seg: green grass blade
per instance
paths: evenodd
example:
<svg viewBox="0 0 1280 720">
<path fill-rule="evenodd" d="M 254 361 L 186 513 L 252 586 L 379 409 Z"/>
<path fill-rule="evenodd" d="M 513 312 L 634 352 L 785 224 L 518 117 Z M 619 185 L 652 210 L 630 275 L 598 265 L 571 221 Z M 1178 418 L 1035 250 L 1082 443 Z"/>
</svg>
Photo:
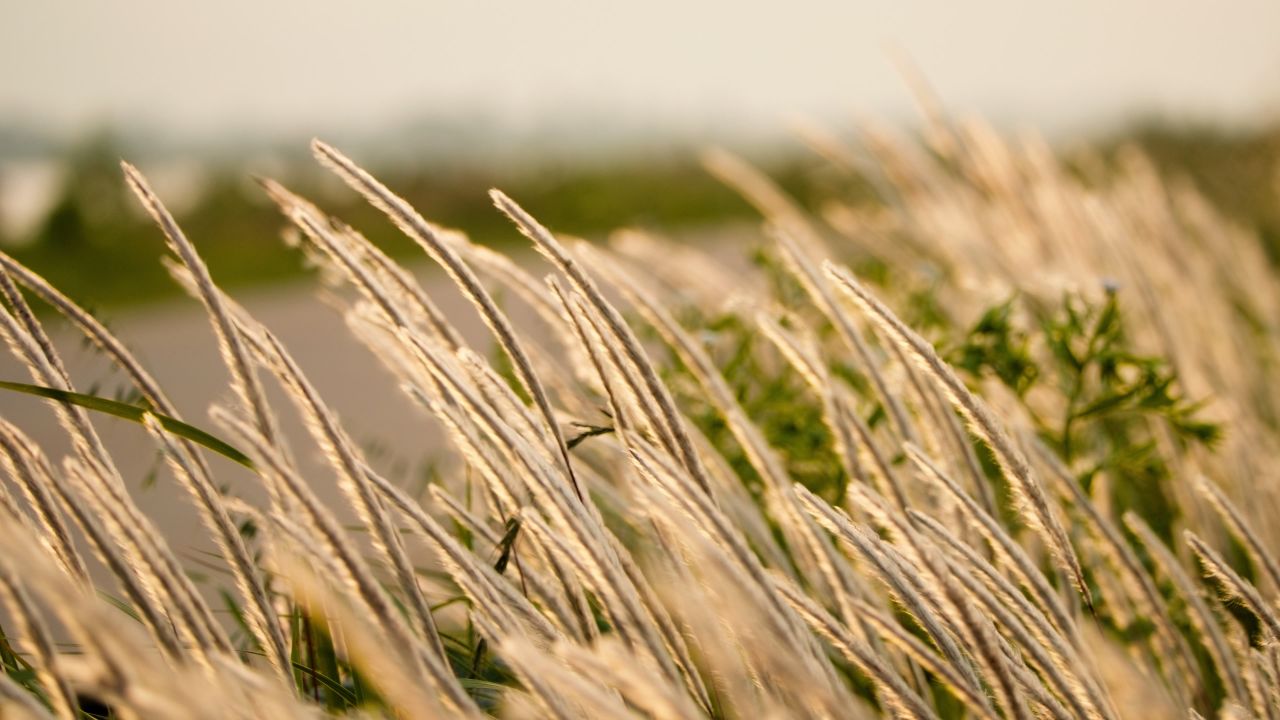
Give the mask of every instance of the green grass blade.
<svg viewBox="0 0 1280 720">
<path fill-rule="evenodd" d="M 251 460 L 243 453 L 231 445 L 211 434 L 187 423 L 149 409 L 97 396 L 66 391 L 43 386 L 0 380 L 0 389 L 46 398 L 142 424 L 145 416 L 149 414 L 155 418 L 166 431 L 200 445 L 247 468 L 254 469 Z"/>
</svg>

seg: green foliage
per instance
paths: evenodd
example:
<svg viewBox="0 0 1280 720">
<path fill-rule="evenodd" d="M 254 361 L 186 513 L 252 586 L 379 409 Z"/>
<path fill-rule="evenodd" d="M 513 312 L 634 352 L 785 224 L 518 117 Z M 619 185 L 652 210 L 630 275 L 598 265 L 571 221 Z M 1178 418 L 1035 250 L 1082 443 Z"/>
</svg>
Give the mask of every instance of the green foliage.
<svg viewBox="0 0 1280 720">
<path fill-rule="evenodd" d="M 726 314 L 706 322 L 704 335 L 710 341 L 713 358 L 740 405 L 780 455 L 793 479 L 823 497 L 838 501 L 846 481 L 823 418 L 822 406 L 803 381 L 789 366 L 763 351 L 770 343 L 738 315 Z M 760 478 L 717 410 L 699 392 L 689 392 L 683 399 L 693 420 L 753 492 L 760 492 Z M 668 379 L 673 388 L 688 387 L 692 381 L 676 361 Z"/>
<path fill-rule="evenodd" d="M 289 627 L 292 638 L 293 656 L 291 660 L 299 694 L 310 699 L 330 713 L 341 713 L 356 709 L 367 704 L 376 705 L 382 703 L 366 680 L 362 678 L 358 670 L 340 658 L 327 625 L 322 619 L 313 618 L 295 606 L 289 615 Z"/>
<path fill-rule="evenodd" d="M 1039 377 L 1039 368 L 1031 355 L 1029 335 L 1015 327 L 1011 317 L 1016 299 L 1012 298 L 987 310 L 960 343 L 949 354 L 949 360 L 953 366 L 974 376 L 980 376 L 984 370 L 989 370 L 1022 398 Z"/>
<path fill-rule="evenodd" d="M 1066 294 L 1057 306 L 1034 310 L 1027 329 L 1015 323 L 1016 297 L 990 308 L 947 353 L 948 360 L 975 379 L 991 374 L 1025 401 L 1035 388 L 1061 399 L 1061 413 L 1046 417 L 1031 402 L 1024 402 L 1041 438 L 1068 463 L 1083 468 L 1079 479 L 1086 489 L 1101 473 L 1110 477 L 1110 492 L 1117 511 L 1132 510 L 1141 515 L 1162 537 L 1168 538 L 1175 514 L 1166 485 L 1173 476 L 1166 459 L 1157 450 L 1156 433 L 1167 432 L 1181 450 L 1191 445 L 1210 446 L 1220 437 L 1221 427 L 1198 416 L 1204 404 L 1187 399 L 1180 389 L 1174 369 L 1164 357 L 1137 351 L 1127 331 L 1118 293 L 1110 290 L 1101 302 L 1090 302 L 1078 294 Z"/>
<path fill-rule="evenodd" d="M 1101 308 L 1090 306 L 1078 297 L 1069 296 L 1064 299 L 1062 314 L 1046 321 L 1043 326 L 1046 340 L 1058 367 L 1062 391 L 1068 399 L 1068 408 L 1062 424 L 1058 446 L 1066 460 L 1072 460 L 1079 444 L 1086 441 L 1076 435 L 1073 423 L 1081 421 L 1113 425 L 1144 416 L 1159 417 L 1166 421 L 1179 439 L 1189 442 L 1212 443 L 1219 437 L 1220 427 L 1195 418 L 1202 404 L 1187 401 L 1176 388 L 1176 375 L 1167 360 L 1159 356 L 1138 354 L 1133 350 L 1126 334 L 1116 294 L 1110 292 Z"/>
<path fill-rule="evenodd" d="M 38 697 L 43 698 L 43 691 L 37 678 L 34 668 L 12 647 L 6 634 L 0 628 L 0 672 L 8 676 L 14 683 L 32 693 Z"/>
</svg>

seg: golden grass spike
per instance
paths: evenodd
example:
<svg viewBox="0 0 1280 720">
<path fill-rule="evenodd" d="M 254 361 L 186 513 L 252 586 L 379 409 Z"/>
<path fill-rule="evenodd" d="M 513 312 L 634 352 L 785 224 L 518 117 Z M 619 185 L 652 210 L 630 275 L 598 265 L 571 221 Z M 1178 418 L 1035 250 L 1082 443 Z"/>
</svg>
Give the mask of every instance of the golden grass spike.
<svg viewBox="0 0 1280 720">
<path fill-rule="evenodd" d="M 901 441 L 918 441 L 917 433 L 900 400 L 890 389 L 861 333 L 839 304 L 803 249 L 783 229 L 775 227 L 773 234 L 785 266 L 805 290 L 814 304 L 830 321 L 847 347 L 853 351 L 881 401 L 884 405 Z"/>
<path fill-rule="evenodd" d="M 17 720 L 53 720 L 54 716 L 50 714 L 47 709 L 40 704 L 32 694 L 12 680 L 8 674 L 0 673 L 0 715 L 7 718 L 11 715 Z"/>
<path fill-rule="evenodd" d="M 607 301 L 596 284 L 582 269 L 555 237 L 522 208 L 500 191 L 490 190 L 490 195 L 497 207 L 508 216 L 524 235 L 534 242 L 539 251 L 552 261 L 602 317 L 609 331 L 620 343 L 630 361 L 640 372 L 647 391 L 660 406 L 667 428 L 675 439 L 682 463 L 706 493 L 710 493 L 710 486 L 705 469 L 693 446 L 673 399 L 634 334 L 613 305 Z"/>
<path fill-rule="evenodd" d="M 147 428 L 164 452 L 174 475 L 192 497 L 203 522 L 214 537 L 215 543 L 227 561 L 243 604 L 246 621 L 277 673 L 291 682 L 292 675 L 287 644 L 279 623 L 275 620 L 275 611 L 266 595 L 264 583 L 237 527 L 231 518 L 218 490 L 192 461 L 191 454 L 177 444 L 174 440 L 153 417 L 147 416 L 144 420 Z"/>
<path fill-rule="evenodd" d="M 121 165 L 128 185 L 165 235 L 171 250 L 191 273 L 199 298 L 208 312 L 224 361 L 232 375 L 232 386 L 240 400 L 251 414 L 260 433 L 272 443 L 278 442 L 279 429 L 259 381 L 251 366 L 248 354 L 204 262 L 169 212 L 138 170 L 130 164 L 122 161 Z"/>
<path fill-rule="evenodd" d="M 871 678 L 876 687 L 877 693 L 889 710 L 899 717 L 925 719 L 938 717 L 933 710 L 903 681 L 901 677 L 867 646 L 854 637 L 850 632 L 800 590 L 789 583 L 778 582 L 776 586 L 791 605 L 810 625 L 815 632 L 827 639 L 843 656 Z"/>
<path fill-rule="evenodd" d="M 400 324 L 408 327 L 410 322 L 397 301 L 403 298 L 412 302 L 427 319 L 437 338 L 447 346 L 456 350 L 464 345 L 458 332 L 421 287 L 404 269 L 395 263 L 378 248 L 353 229 L 345 226 L 337 227 L 336 220 L 326 220 L 318 208 L 273 180 L 263 180 L 261 185 L 281 210 L 313 243 L 370 301 L 375 303 Z"/>
<path fill-rule="evenodd" d="M 564 642 L 553 645 L 551 651 L 564 663 L 582 675 L 606 679 L 608 686 L 619 694 L 627 703 L 654 718 L 665 720 L 694 720 L 705 716 L 678 688 L 626 652 L 620 643 L 604 639 L 589 647 Z"/>
<path fill-rule="evenodd" d="M 988 514 L 957 484 L 944 473 L 915 445 L 906 445 L 907 456 L 920 471 L 923 478 L 936 483 L 947 491 L 957 502 L 959 508 L 975 530 L 987 540 L 993 550 L 1012 568 L 1026 588 L 1031 591 L 1036 601 L 1064 634 L 1075 635 L 1077 625 L 1047 581 L 1026 552 L 996 519 Z"/>
<path fill-rule="evenodd" d="M 942 608 L 938 594 L 925 586 L 917 569 L 913 568 L 910 574 L 904 574 L 899 567 L 888 559 L 865 529 L 854 524 L 845 514 L 830 506 L 800 486 L 796 486 L 795 491 L 802 507 L 843 544 L 865 560 L 874 578 L 883 583 L 893 597 L 916 621 L 970 687 L 982 687 L 981 682 L 971 662 L 958 641 L 965 633 L 952 619 L 946 608 Z"/>
<path fill-rule="evenodd" d="M 446 703 L 459 712 L 470 713 L 476 710 L 475 703 L 460 686 L 444 660 L 421 644 L 405 625 L 392 601 L 376 580 L 350 540 L 327 508 L 320 503 L 308 486 L 288 463 L 256 430 L 219 405 L 211 411 L 215 420 L 243 443 L 263 478 L 279 486 L 281 491 L 290 495 L 316 540 L 341 571 L 343 585 L 390 640 L 388 647 L 411 672 L 435 687 Z M 272 512 L 282 512 L 277 506 Z"/>
<path fill-rule="evenodd" d="M 1274 642 L 1280 642 L 1280 618 L 1274 605 L 1266 602 L 1254 585 L 1243 578 L 1214 550 L 1192 531 L 1186 530 L 1183 534 L 1183 538 L 1199 558 L 1206 572 L 1217 581 L 1230 596 L 1242 602 L 1256 615 Z"/>
<path fill-rule="evenodd" d="M 386 628 L 375 620 L 371 621 L 362 608 L 353 606 L 345 594 L 337 593 L 297 556 L 291 556 L 289 549 L 275 546 L 271 560 L 300 605 L 312 616 L 325 617 L 340 628 L 349 653 L 347 660 L 363 670 L 366 677 L 401 717 L 433 720 L 458 717 L 477 718 L 482 716 L 464 693 L 467 704 L 450 706 L 448 697 L 437 696 L 427 690 L 413 672 L 413 664 L 397 653 L 388 651 L 388 646 L 395 643 L 385 633 Z"/>
<path fill-rule="evenodd" d="M 191 493 L 203 517 L 215 534 L 233 573 L 252 626 L 258 629 L 260 642 L 277 668 L 288 673 L 288 654 L 278 624 L 267 621 L 274 613 L 267 600 L 259 577 L 237 531 L 216 499 L 210 469 L 202 456 L 186 438 L 175 438 L 178 447 L 169 449 L 172 462 L 183 464 L 184 471 L 176 473 Z M 149 404 L 159 412 L 175 419 L 181 419 L 177 409 L 154 378 L 115 335 L 94 317 L 55 288 L 44 279 L 4 253 L 0 253 L 0 267 L 72 322 L 99 348 L 124 370 Z M 72 570 L 86 577 L 82 561 L 76 560 L 74 546 L 65 543 L 65 530 L 59 532 L 57 514 L 50 514 L 51 502 L 41 498 L 47 491 L 42 485 L 27 482 L 23 486 L 42 520 L 54 534 L 62 538 L 60 555 Z"/>
<path fill-rule="evenodd" d="M 393 568 L 398 583 L 405 596 L 416 630 L 427 638 L 443 661 L 447 658 L 428 604 L 418 585 L 416 575 L 399 534 L 384 509 L 374 488 L 368 479 L 359 452 L 342 427 L 334 413 L 330 410 L 283 346 L 266 328 L 259 326 L 249 337 L 260 335 L 264 345 L 258 349 L 269 369 L 276 374 L 303 416 L 308 429 L 331 465 L 339 475 L 341 487 L 355 505 L 362 521 L 373 533 L 376 547 L 385 561 Z"/>
<path fill-rule="evenodd" d="M 1060 460 L 1038 438 L 1030 441 L 1034 451 L 1048 468 L 1050 477 L 1071 496 L 1072 501 L 1084 516 L 1087 524 L 1109 550 L 1104 551 L 1104 555 L 1117 572 L 1130 579 L 1124 584 L 1133 598 L 1145 611 L 1155 626 L 1158 643 L 1155 647 L 1163 666 L 1167 660 L 1173 668 L 1165 668 L 1168 680 L 1175 688 L 1192 682 L 1203 685 L 1194 656 L 1173 621 L 1165 602 L 1152 578 L 1113 522 L 1100 511 Z M 1176 670 L 1182 677 L 1169 673 L 1170 669 Z"/>
<path fill-rule="evenodd" d="M 48 698 L 56 716 L 61 720 L 71 720 L 76 717 L 78 708 L 74 693 L 64 678 L 58 674 L 58 660 L 54 637 L 29 594 L 22 577 L 16 569 L 0 560 L 0 606 L 4 607 L 13 623 L 7 630 L 13 632 L 17 644 L 25 649 L 30 663 Z"/>
<path fill-rule="evenodd" d="M 1201 641 L 1208 650 L 1228 693 L 1228 698 L 1234 698 L 1239 702 L 1247 702 L 1248 693 L 1235 656 L 1222 628 L 1223 619 L 1220 614 L 1216 614 L 1205 601 L 1200 590 L 1173 554 L 1139 516 L 1132 512 L 1128 512 L 1121 518 L 1124 524 L 1134 535 L 1146 550 L 1158 571 L 1168 579 L 1189 608 L 1187 613 L 1192 627 L 1201 637 Z"/>
<path fill-rule="evenodd" d="M 1193 480 L 1194 485 L 1208 500 L 1236 536 L 1243 544 L 1249 556 L 1250 562 L 1261 572 L 1265 574 L 1273 592 L 1280 592 L 1280 565 L 1234 503 L 1210 479 L 1198 474 Z"/>
<path fill-rule="evenodd" d="M 442 266 L 476 308 L 504 351 L 510 358 L 521 383 L 533 399 L 544 419 L 551 437 L 558 448 L 563 469 L 570 484 L 580 501 L 586 502 L 574 474 L 565 441 L 546 392 L 512 326 L 470 267 L 424 218 L 406 202 L 337 150 L 316 139 L 312 144 L 313 151 L 319 160 L 377 208 L 387 214 L 400 229 L 423 248 L 431 258 Z"/>
<path fill-rule="evenodd" d="M 38 455 L 38 449 L 18 428 L 7 421 L 0 419 L 0 461 L 11 479 L 20 486 L 30 508 L 42 530 L 43 538 L 63 565 L 66 573 L 80 583 L 89 583 L 89 576 L 86 564 L 75 544 L 71 531 L 58 507 L 55 492 L 47 481 L 48 475 L 41 472 L 36 463 L 45 464 L 43 457 Z"/>
<path fill-rule="evenodd" d="M 968 390 L 954 372 L 939 356 L 931 344 L 908 327 L 845 269 L 826 261 L 823 267 L 831 281 L 868 315 L 888 338 L 915 359 L 922 371 L 940 387 L 954 406 L 966 419 L 974 431 L 991 449 L 1018 499 L 1018 508 L 1030 526 L 1038 530 L 1059 566 L 1072 581 L 1087 606 L 1092 610 L 1092 599 L 1078 559 L 1038 480 L 1034 476 L 1029 464 L 1016 445 L 980 399 Z"/>
</svg>

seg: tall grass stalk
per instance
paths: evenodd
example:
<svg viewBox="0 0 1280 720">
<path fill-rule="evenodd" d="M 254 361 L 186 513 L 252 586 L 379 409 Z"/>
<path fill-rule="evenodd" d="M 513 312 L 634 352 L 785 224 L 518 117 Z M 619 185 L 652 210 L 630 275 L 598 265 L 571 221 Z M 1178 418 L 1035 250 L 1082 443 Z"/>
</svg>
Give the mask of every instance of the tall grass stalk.
<svg viewBox="0 0 1280 720">
<path fill-rule="evenodd" d="M 1105 173 L 1072 170 L 1036 140 L 1007 141 L 979 122 L 950 124 L 933 115 L 924 148 L 868 126 L 857 149 L 818 129 L 807 136 L 843 179 L 866 173 L 875 201 L 834 196 L 809 208 L 739 157 L 713 151 L 705 163 L 765 216 L 760 269 L 729 271 L 719 248 L 696 249 L 630 230 L 604 246 L 570 241 L 496 189 L 490 199 L 548 263 L 508 257 L 434 223 L 335 148 L 316 141 L 315 157 L 419 245 L 475 309 L 497 347 L 468 344 L 468 321 L 442 311 L 434 278 L 403 267 L 361 233 L 276 181 L 260 180 L 300 252 L 320 269 L 343 323 L 449 445 L 425 491 L 409 491 L 356 442 L 352 426 L 274 333 L 220 288 L 197 246 L 214 238 L 188 238 L 139 170 L 123 163 L 124 181 L 159 228 L 171 276 L 204 308 L 232 385 L 207 415 L 222 444 L 191 441 L 200 422 L 105 323 L 10 256 L 0 253 L 0 336 L 48 402 L 66 442 L 35 441 L 26 417 L 0 418 L 0 716 L 82 718 L 102 703 L 118 718 L 603 716 L 644 718 L 865 717 L 1097 720 L 1153 716 L 1274 717 L 1280 712 L 1280 564 L 1275 526 L 1280 394 L 1270 381 L 1280 337 L 1278 281 L 1257 240 L 1131 153 Z M 158 449 L 216 549 L 208 578 L 197 579 L 127 485 L 89 403 L 61 354 L 61 334 L 31 302 L 44 302 L 120 371 L 140 398 L 123 412 Z M 210 452 L 224 452 L 249 470 L 265 501 L 235 496 Z M 304 425 L 297 438 L 282 430 L 286 404 Z M 338 486 L 337 504 L 323 502 L 325 482 Z M 209 600 L 218 591 L 228 603 L 225 617 Z"/>
</svg>

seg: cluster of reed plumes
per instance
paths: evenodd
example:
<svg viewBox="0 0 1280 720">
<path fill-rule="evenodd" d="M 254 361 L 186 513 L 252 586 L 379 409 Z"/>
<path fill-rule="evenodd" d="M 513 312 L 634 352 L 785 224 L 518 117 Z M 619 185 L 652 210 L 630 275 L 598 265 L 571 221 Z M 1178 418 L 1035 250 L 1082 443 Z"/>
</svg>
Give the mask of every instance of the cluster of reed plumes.
<svg viewBox="0 0 1280 720">
<path fill-rule="evenodd" d="M 1137 157 L 1090 178 L 1088 163 L 1069 173 L 1042 144 L 1005 142 L 976 124 L 956 129 L 937 123 L 924 149 L 869 129 L 859 157 L 821 133 L 807 135 L 832 162 L 875 179 L 883 205 L 826 207 L 818 224 L 748 165 L 724 152 L 707 156 L 708 167 L 762 209 L 772 252 L 802 300 L 783 307 L 751 279 L 699 251 L 635 233 L 620 234 L 608 249 L 556 236 L 500 191 L 492 199 L 551 265 L 546 278 L 427 219 L 335 149 L 317 141 L 317 159 L 385 214 L 449 274 L 497 340 L 494 363 L 472 348 L 412 276 L 359 234 L 276 182 L 262 184 L 294 228 L 290 236 L 330 282 L 346 286 L 346 324 L 448 436 L 459 458 L 422 503 L 374 470 L 277 337 L 219 289 L 195 249 L 141 175 L 126 164 L 124 178 L 168 239 L 172 275 L 206 307 L 234 392 L 209 412 L 212 431 L 243 452 L 267 493 L 260 507 L 221 493 L 205 448 L 171 429 L 182 414 L 120 339 L 39 276 L 0 254 L 1 333 L 39 386 L 70 392 L 74 385 L 27 298 L 38 297 L 76 326 L 129 376 L 149 409 L 144 422 L 222 553 L 247 635 L 236 640 L 131 498 L 85 408 L 52 400 L 73 450 L 55 464 L 13 424 L 1 421 L 0 595 L 8 636 L 32 671 L 25 679 L 0 675 L 0 716 L 75 718 L 89 696 L 120 718 L 314 717 L 317 697 L 365 684 L 365 702 L 343 712 L 398 717 L 731 717 L 1092 718 L 1280 715 L 1280 562 L 1274 555 L 1277 390 L 1267 381 L 1276 334 L 1276 281 L 1255 239 L 1216 216 L 1192 191 L 1164 185 Z M 1127 479 L 1103 473 L 1089 488 L 1032 432 L 1028 412 L 1056 413 L 1067 400 L 1050 393 L 1017 399 L 994 383 L 975 389 L 889 307 L 903 298 L 892 288 L 873 292 L 834 258 L 875 257 L 904 278 L 933 267 L 939 302 L 961 320 L 1014 290 L 1042 299 L 1118 286 L 1137 320 L 1135 342 L 1168 357 L 1191 397 L 1214 396 L 1211 411 L 1229 430 L 1215 450 L 1185 447 L 1153 422 L 1150 441 L 1176 474 L 1167 499 L 1178 511 L 1176 532 L 1164 538 L 1134 513 L 1115 514 L 1106 489 Z M 838 495 L 819 496 L 788 476 L 785 443 L 770 443 L 718 369 L 714 334 L 680 323 L 688 311 L 735 314 L 768 341 L 768 361 L 800 378 L 820 412 L 844 478 Z M 306 672 L 284 618 L 300 610 L 326 632 L 343 663 L 322 688 Z M 316 497 L 324 477 L 303 477 L 296 455 L 320 449 L 360 526 L 353 529 Z M 691 396 L 714 411 L 757 478 L 749 484 L 681 406 Z M 448 648 L 459 627 L 471 627 L 505 680 L 481 686 Z M 305 423 L 313 446 L 285 440 L 263 382 L 278 382 Z M 537 313 L 539 326 L 515 328 L 494 298 L 499 290 Z M 98 598 L 91 578 L 110 578 L 128 613 Z M 600 422 L 603 407 L 609 425 L 570 439 L 573 421 Z M 420 565 L 442 569 L 450 581 L 424 580 Z M 853 367 L 866 382 L 850 384 L 834 363 Z M 249 518 L 259 530 L 250 541 L 239 526 Z M 76 642 L 77 653 L 58 651 L 61 636 Z M 435 607 L 453 593 L 466 602 Z"/>
</svg>

